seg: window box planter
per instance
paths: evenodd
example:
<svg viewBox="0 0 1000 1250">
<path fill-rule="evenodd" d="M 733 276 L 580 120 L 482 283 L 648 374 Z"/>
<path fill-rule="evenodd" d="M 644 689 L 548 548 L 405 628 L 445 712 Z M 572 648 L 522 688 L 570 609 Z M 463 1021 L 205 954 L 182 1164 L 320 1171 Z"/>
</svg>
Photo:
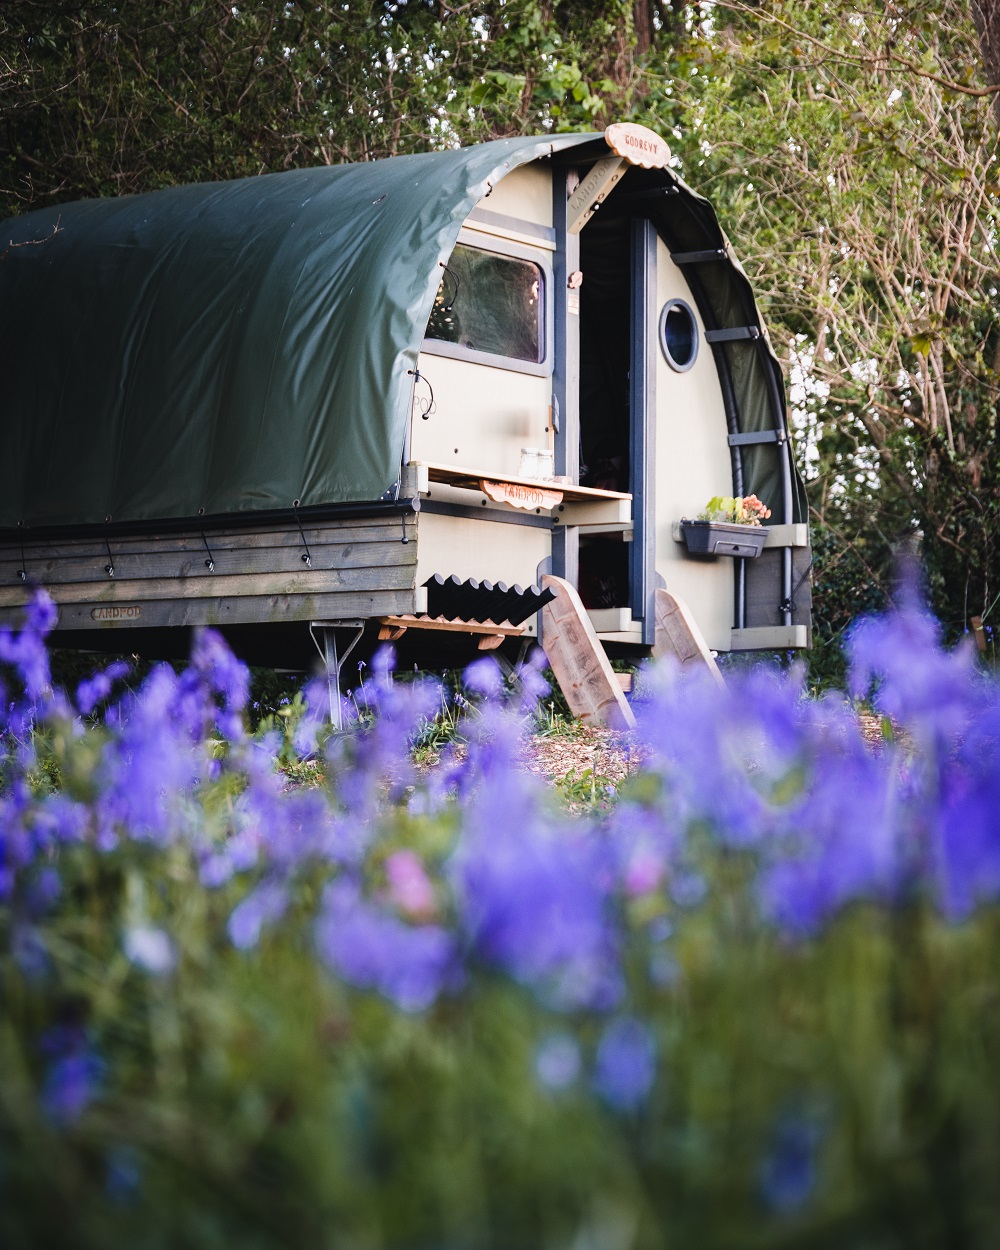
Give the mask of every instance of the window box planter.
<svg viewBox="0 0 1000 1250">
<path fill-rule="evenodd" d="M 681 533 L 689 554 L 712 556 L 725 556 L 737 558 L 757 558 L 767 541 L 768 531 L 766 527 L 684 519 L 680 524 Z"/>
</svg>

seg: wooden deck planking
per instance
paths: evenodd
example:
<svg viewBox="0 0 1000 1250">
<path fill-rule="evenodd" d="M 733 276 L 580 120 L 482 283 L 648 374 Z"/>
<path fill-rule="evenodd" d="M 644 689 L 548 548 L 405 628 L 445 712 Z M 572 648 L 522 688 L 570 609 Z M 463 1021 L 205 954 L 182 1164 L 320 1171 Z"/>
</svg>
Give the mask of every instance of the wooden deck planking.
<svg viewBox="0 0 1000 1250">
<path fill-rule="evenodd" d="M 143 602 L 108 606 L 125 610 L 138 608 L 138 614 L 97 621 L 92 618 L 93 604 L 60 604 L 57 629 L 64 630 L 127 631 L 134 627 L 153 628 L 207 625 L 276 624 L 317 620 L 351 620 L 413 612 L 414 594 L 413 590 L 396 589 L 377 592 L 344 592 L 301 596 L 263 595 L 221 596 L 182 600 L 147 600 Z M 0 623 L 16 623 L 20 617 L 20 609 L 0 608 Z"/>
<path fill-rule="evenodd" d="M 9 549 L 0 549 L 0 588 L 21 583 L 20 572 L 23 567 L 32 581 L 49 586 L 73 583 L 107 583 L 112 580 L 133 580 L 163 578 L 202 580 L 220 576 L 238 576 L 260 572 L 317 574 L 326 571 L 380 566 L 403 567 L 413 565 L 410 543 L 404 544 L 397 538 L 395 542 L 373 541 L 310 545 L 311 566 L 302 561 L 303 545 L 223 549 L 213 546 L 187 551 L 150 550 L 127 552 L 112 550 L 115 578 L 111 579 L 107 572 L 109 558 L 106 550 L 55 554 L 44 558 L 26 550 L 23 566 L 19 551 L 12 560 Z M 205 564 L 210 557 L 215 569 L 209 570 Z"/>
<path fill-rule="evenodd" d="M 35 539 L 28 530 L 14 541 L 8 530 L 0 547 L 0 621 L 15 621 L 36 584 L 46 588 L 60 607 L 60 629 L 98 629 L 174 625 L 282 622 L 325 618 L 338 619 L 413 611 L 416 605 L 416 518 L 411 515 L 304 525 L 305 543 L 296 526 L 269 524 L 205 532 L 209 550 L 199 530 L 108 538 L 115 577 L 108 576 L 109 554 L 103 537 L 92 534 L 56 541 L 48 534 Z M 301 559 L 308 545 L 311 564 Z"/>
</svg>

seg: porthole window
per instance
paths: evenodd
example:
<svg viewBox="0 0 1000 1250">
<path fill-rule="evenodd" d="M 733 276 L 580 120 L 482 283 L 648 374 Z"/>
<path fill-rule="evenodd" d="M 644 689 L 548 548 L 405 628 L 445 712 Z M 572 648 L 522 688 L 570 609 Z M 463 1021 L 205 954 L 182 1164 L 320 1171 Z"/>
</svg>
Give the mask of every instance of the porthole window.
<svg viewBox="0 0 1000 1250">
<path fill-rule="evenodd" d="M 659 337 L 661 349 L 670 367 L 678 372 L 685 372 L 693 366 L 697 357 L 699 344 L 698 326 L 692 309 L 684 300 L 677 298 L 668 301 L 661 311 L 659 323 Z"/>
</svg>

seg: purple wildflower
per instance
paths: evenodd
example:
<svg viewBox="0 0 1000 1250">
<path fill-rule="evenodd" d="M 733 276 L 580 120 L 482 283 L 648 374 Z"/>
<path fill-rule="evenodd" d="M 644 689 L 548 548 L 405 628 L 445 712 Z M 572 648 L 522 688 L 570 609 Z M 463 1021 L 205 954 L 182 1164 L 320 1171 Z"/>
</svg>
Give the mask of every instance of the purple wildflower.
<svg viewBox="0 0 1000 1250">
<path fill-rule="evenodd" d="M 45 637 L 53 628 L 58 616 L 58 609 L 45 591 L 40 589 L 34 592 L 27 606 L 25 623 L 20 631 L 14 632 L 7 626 L 0 627 L 0 660 L 15 667 L 24 685 L 26 697 L 29 704 L 43 704 L 51 686 L 51 677 Z"/>
<path fill-rule="evenodd" d="M 548 1033 L 539 1043 L 534 1054 L 534 1069 L 537 1080 L 545 1088 L 552 1091 L 562 1091 L 573 1085 L 579 1078 L 582 1068 L 582 1061 L 579 1044 L 570 1034 L 563 1032 Z"/>
<path fill-rule="evenodd" d="M 485 656 L 474 661 L 467 666 L 463 674 L 463 683 L 468 690 L 489 698 L 497 698 L 503 693 L 503 679 L 499 666 L 492 656 Z"/>
<path fill-rule="evenodd" d="M 766 1206 L 778 1214 L 789 1215 L 801 1209 L 809 1200 L 816 1188 L 818 1177 L 816 1153 L 822 1134 L 817 1123 L 800 1114 L 782 1116 L 775 1126 L 770 1147 L 761 1165 L 759 1181 L 761 1195 Z"/>
<path fill-rule="evenodd" d="M 622 989 L 615 951 L 617 939 L 610 912 L 610 878 L 600 844 L 594 836 L 567 826 L 547 826 L 540 809 L 532 806 L 530 782 L 519 796 L 513 777 L 503 795 L 484 788 L 474 809 L 465 815 L 476 822 L 464 833 L 451 862 L 451 875 L 460 904 L 462 924 L 478 956 L 502 967 L 517 979 L 542 991 L 558 1005 L 606 1007 L 615 1003 Z"/>
<path fill-rule="evenodd" d="M 176 962 L 176 954 L 174 945 L 169 936 L 163 929 L 146 925 L 129 928 L 124 935 L 123 946 L 126 956 L 132 964 L 156 976 L 164 975 L 173 970 Z"/>
<path fill-rule="evenodd" d="M 41 1102 L 46 1115 L 57 1125 L 66 1126 L 76 1121 L 99 1094 L 105 1071 L 105 1064 L 91 1045 L 83 1028 L 79 1026 L 57 1026 L 44 1035 L 41 1042 L 42 1051 L 50 1057 L 41 1092 Z"/>
<path fill-rule="evenodd" d="M 457 987 L 460 980 L 460 968 L 453 938 L 442 927 L 435 925 L 410 925 L 363 898 L 357 885 L 349 880 L 337 880 L 327 887 L 322 910 L 317 923 L 317 944 L 322 957 L 337 974 L 354 986 L 377 990 L 405 1011 L 420 1011 L 431 1005 L 442 992 Z"/>
<path fill-rule="evenodd" d="M 131 666 L 126 661 L 114 661 L 103 670 L 82 681 L 77 688 L 76 697 L 76 705 L 80 713 L 85 716 L 90 714 L 98 703 L 105 699 L 110 695 L 114 682 L 128 674 Z"/>
<path fill-rule="evenodd" d="M 597 1049 L 594 1082 L 597 1092 L 610 1106 L 621 1111 L 636 1111 L 645 1100 L 652 1088 L 656 1073 L 656 1049 L 654 1039 L 646 1026 L 634 1017 L 622 1016 L 611 1021 L 604 1030 Z"/>
<path fill-rule="evenodd" d="M 227 927 L 231 942 L 240 950 L 246 950 L 258 945 L 263 927 L 273 924 L 282 917 L 288 905 L 288 889 L 279 882 L 265 881 L 248 894 L 235 909 L 230 917 Z"/>
</svg>

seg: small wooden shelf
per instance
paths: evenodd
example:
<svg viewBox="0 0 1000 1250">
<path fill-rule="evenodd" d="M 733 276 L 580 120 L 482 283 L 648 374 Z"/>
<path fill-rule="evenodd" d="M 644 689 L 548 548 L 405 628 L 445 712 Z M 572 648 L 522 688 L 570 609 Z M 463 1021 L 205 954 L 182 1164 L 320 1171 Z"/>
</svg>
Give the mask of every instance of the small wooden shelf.
<svg viewBox="0 0 1000 1250">
<path fill-rule="evenodd" d="M 505 483 L 561 493 L 565 502 L 595 502 L 605 500 L 631 500 L 631 494 L 576 485 L 569 483 L 523 478 L 517 476 L 436 463 L 418 463 L 418 467 L 426 470 L 430 481 L 480 491 L 482 481 Z"/>
<path fill-rule="evenodd" d="M 525 625 L 512 626 L 508 623 L 497 624 L 491 621 L 478 622 L 421 615 L 399 614 L 378 617 L 380 641 L 396 641 L 409 629 L 464 633 L 479 637 L 479 650 L 493 650 L 500 646 L 507 637 L 520 636 L 525 632 Z"/>
</svg>

